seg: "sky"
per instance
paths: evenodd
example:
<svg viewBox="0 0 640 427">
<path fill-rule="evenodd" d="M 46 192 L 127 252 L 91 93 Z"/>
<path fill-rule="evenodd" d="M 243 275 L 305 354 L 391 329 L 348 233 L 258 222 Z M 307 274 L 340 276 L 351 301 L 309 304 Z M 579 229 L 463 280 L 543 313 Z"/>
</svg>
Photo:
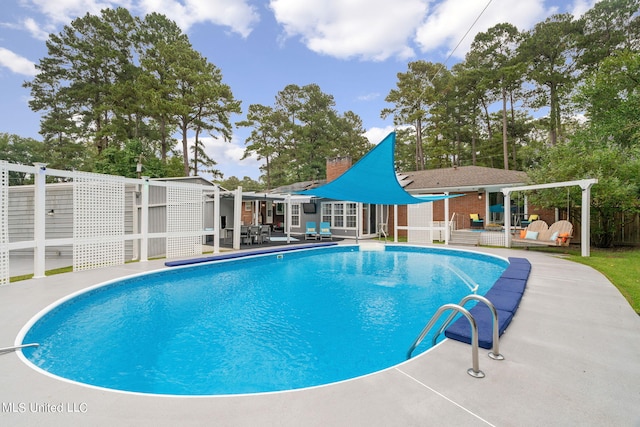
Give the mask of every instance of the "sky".
<svg viewBox="0 0 640 427">
<path fill-rule="evenodd" d="M 443 63 L 449 68 L 464 58 L 475 35 L 499 23 L 509 22 L 522 31 L 556 13 L 572 13 L 577 18 L 593 6 L 596 0 L 54 0 L 3 0 L 0 18 L 0 132 L 41 140 L 39 133 L 40 113 L 32 111 L 28 105 L 30 94 L 21 84 L 32 79 L 36 72 L 35 65 L 48 55 L 45 43 L 50 34 L 58 34 L 77 17 L 90 13 L 96 15 L 104 8 L 126 7 L 132 14 L 142 16 L 155 11 L 173 19 L 188 36 L 194 48 L 221 70 L 224 83 L 230 86 L 235 98 L 242 101 L 243 114 L 252 103 L 274 106 L 276 95 L 288 85 L 318 84 L 323 93 L 333 96 L 339 113 L 352 111 L 362 119 L 366 135 L 372 143 L 379 143 L 393 128 L 392 118 L 382 119 L 379 112 L 391 106 L 384 99 L 397 84 L 397 73 L 406 72 L 408 62 L 420 60 Z M 204 138 L 206 150 L 226 179 L 232 176 L 258 178 L 260 162 L 254 156 L 241 161 L 250 128 L 236 128 L 231 141 L 217 140 L 211 137 Z M 233 117 L 234 122 L 243 119 L 242 115 Z"/>
</svg>

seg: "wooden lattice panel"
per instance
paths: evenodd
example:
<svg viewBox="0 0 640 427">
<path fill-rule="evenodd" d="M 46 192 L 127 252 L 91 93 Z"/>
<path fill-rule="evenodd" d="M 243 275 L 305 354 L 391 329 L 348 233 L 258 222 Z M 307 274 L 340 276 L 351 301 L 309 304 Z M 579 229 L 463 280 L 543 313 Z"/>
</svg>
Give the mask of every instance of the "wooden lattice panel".
<svg viewBox="0 0 640 427">
<path fill-rule="evenodd" d="M 115 265 L 123 264 L 125 257 L 124 235 L 125 215 L 125 186 L 123 178 L 118 177 L 78 172 L 74 179 L 74 221 L 73 234 L 74 238 L 73 261 L 74 271 L 91 269 Z"/>
<path fill-rule="evenodd" d="M 203 206 L 202 205 L 202 192 L 200 188 L 175 185 L 171 185 L 166 187 L 167 195 L 167 230 L 168 236 L 166 240 L 166 254 L 167 258 L 172 258 L 202 254 Z M 179 233 L 184 235 L 182 236 L 173 236 L 174 233 Z M 185 235 L 193 232 L 192 236 Z"/>
</svg>

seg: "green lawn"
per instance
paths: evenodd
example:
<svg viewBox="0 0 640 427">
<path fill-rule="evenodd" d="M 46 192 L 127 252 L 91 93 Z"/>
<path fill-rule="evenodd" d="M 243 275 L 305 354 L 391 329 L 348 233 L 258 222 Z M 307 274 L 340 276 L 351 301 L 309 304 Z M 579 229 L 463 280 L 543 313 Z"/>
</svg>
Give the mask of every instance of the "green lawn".
<svg viewBox="0 0 640 427">
<path fill-rule="evenodd" d="M 640 315 L 640 249 L 618 248 L 605 250 L 601 249 L 591 249 L 591 257 L 581 257 L 579 252 L 570 255 L 569 259 L 592 267 L 600 272 L 608 278 L 617 288 L 626 299 L 635 311 Z"/>
</svg>

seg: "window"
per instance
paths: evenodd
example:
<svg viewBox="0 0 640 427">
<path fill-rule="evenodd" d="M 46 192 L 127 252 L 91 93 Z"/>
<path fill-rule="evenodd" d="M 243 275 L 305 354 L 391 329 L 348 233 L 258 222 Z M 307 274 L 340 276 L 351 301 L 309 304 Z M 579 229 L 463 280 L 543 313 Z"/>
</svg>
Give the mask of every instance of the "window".
<svg viewBox="0 0 640 427">
<path fill-rule="evenodd" d="M 333 202 L 326 202 L 321 205 L 321 221 L 330 223 L 332 228 L 342 228 L 355 229 L 357 224 L 357 203 Z"/>
<path fill-rule="evenodd" d="M 356 222 L 357 216 L 357 207 L 356 203 L 347 203 L 346 206 L 346 224 L 347 228 L 356 228 L 357 220 Z"/>
<path fill-rule="evenodd" d="M 333 225 L 332 216 L 332 204 L 330 203 L 325 203 L 323 204 L 322 205 L 322 217 L 321 221 L 324 222 L 328 222 Z"/>
<path fill-rule="evenodd" d="M 344 227 L 344 203 L 335 203 L 333 206 L 333 210 L 334 212 L 332 224 L 335 227 L 340 228 Z"/>
<path fill-rule="evenodd" d="M 294 227 L 299 227 L 300 225 L 300 204 L 292 204 L 291 207 L 291 222 L 292 222 L 291 226 Z"/>
</svg>

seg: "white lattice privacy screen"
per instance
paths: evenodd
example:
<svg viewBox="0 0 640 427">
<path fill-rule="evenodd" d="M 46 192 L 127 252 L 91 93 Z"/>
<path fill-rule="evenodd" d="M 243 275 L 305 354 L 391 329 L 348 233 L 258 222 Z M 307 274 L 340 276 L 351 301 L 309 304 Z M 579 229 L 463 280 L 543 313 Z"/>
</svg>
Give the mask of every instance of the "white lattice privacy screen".
<svg viewBox="0 0 640 427">
<path fill-rule="evenodd" d="M 8 186 L 9 182 L 8 178 L 9 174 L 6 161 L 0 161 L 0 235 L 0 285 L 9 284 L 9 254 L 8 245 L 9 241 L 8 234 Z"/>
<path fill-rule="evenodd" d="M 407 222 L 413 227 L 422 227 L 426 228 L 432 226 L 433 210 L 433 203 L 421 203 L 419 204 L 408 205 Z M 433 230 L 418 230 L 409 228 L 408 233 L 408 243 L 433 243 Z"/>
<path fill-rule="evenodd" d="M 109 176 L 87 173 L 77 173 L 74 179 L 73 194 L 74 192 L 73 261 L 74 271 L 85 270 L 107 266 L 123 264 L 125 259 L 124 231 L 125 221 L 125 183 L 122 177 Z"/>
<path fill-rule="evenodd" d="M 166 240 L 166 254 L 167 258 L 172 258 L 185 256 L 198 255 L 202 254 L 203 209 L 202 202 L 202 190 L 199 188 L 191 188 L 184 186 L 176 186 L 170 185 L 166 187 L 167 193 L 167 230 L 168 236 Z M 194 233 L 194 235 L 177 237 L 172 235 L 172 233 L 178 233 L 185 234 Z"/>
</svg>

